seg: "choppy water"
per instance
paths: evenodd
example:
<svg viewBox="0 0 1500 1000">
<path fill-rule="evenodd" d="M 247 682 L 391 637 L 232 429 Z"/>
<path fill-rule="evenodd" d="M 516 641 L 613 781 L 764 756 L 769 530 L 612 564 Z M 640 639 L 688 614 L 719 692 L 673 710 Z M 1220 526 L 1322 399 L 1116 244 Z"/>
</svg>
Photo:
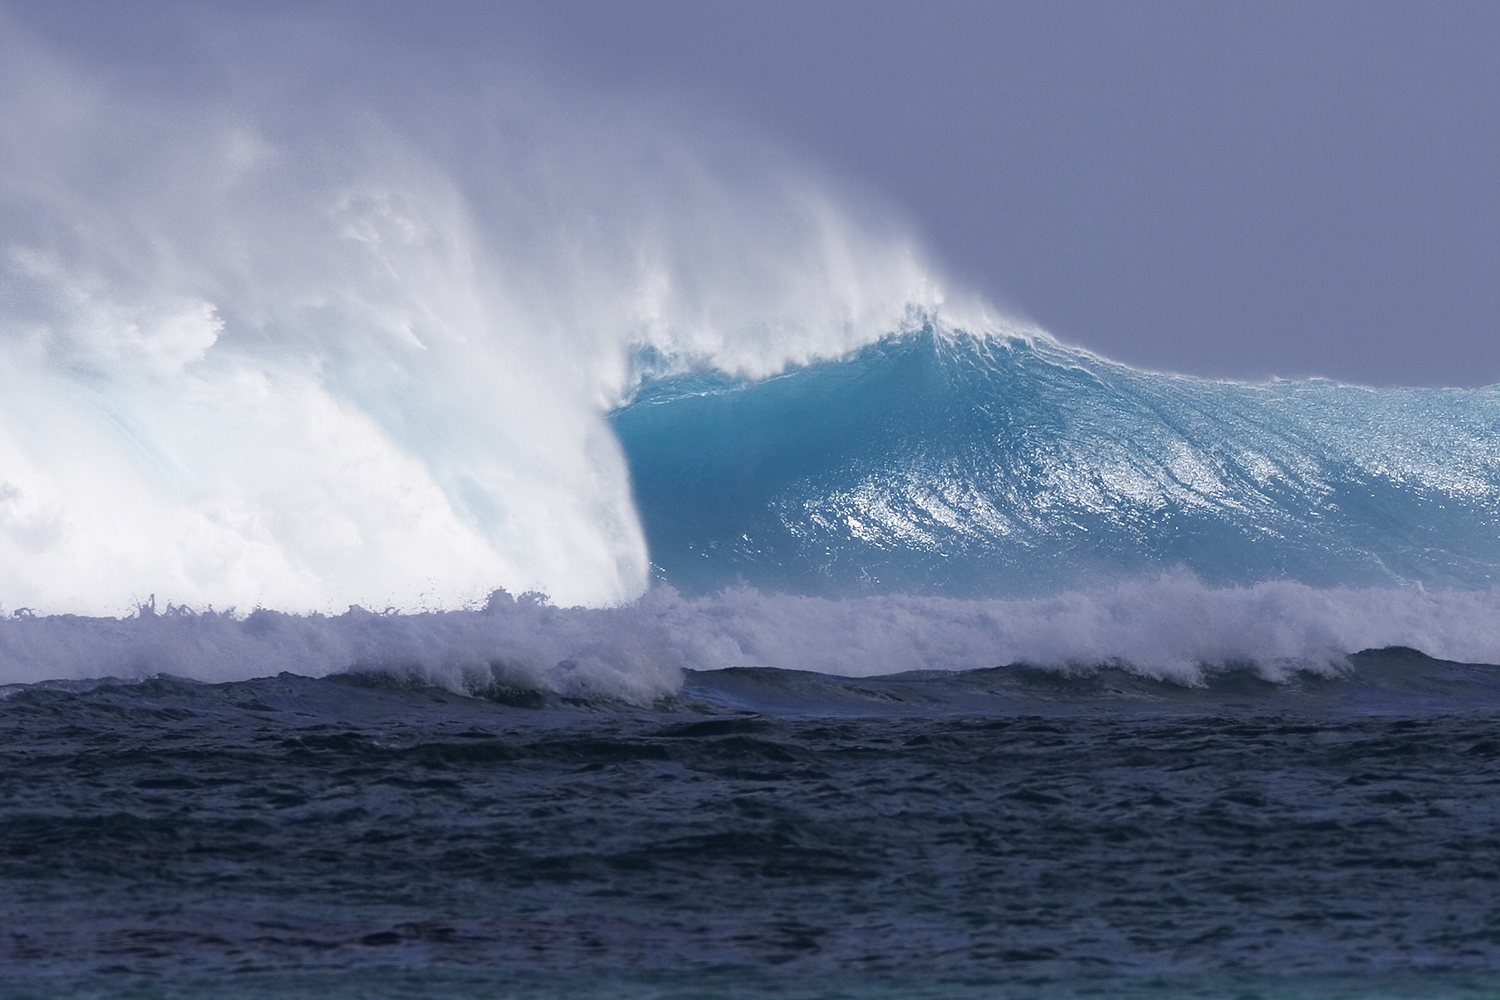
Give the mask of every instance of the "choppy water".
<svg viewBox="0 0 1500 1000">
<path fill-rule="evenodd" d="M 690 673 L 681 694 L 645 709 L 511 690 L 502 704 L 380 674 L 272 678 L 216 685 L 177 680 L 54 683 L 10 688 L 0 706 L 1 993 L 8 997 L 1084 997 L 1482 997 L 1500 991 L 1500 668 L 1449 664 L 1393 649 L 1359 655 L 1342 678 L 1306 675 L 1277 686 L 1232 670 L 1192 689 L 1107 669 L 1068 676 L 1022 668 L 856 680 L 766 669 Z"/>
</svg>

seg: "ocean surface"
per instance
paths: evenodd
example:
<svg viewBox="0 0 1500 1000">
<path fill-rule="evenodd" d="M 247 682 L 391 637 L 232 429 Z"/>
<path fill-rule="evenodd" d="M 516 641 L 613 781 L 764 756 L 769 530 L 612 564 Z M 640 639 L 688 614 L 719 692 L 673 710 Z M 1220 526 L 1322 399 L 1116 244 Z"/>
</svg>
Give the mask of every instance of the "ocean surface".
<svg viewBox="0 0 1500 1000">
<path fill-rule="evenodd" d="M 1213 674 L 1193 688 L 1113 668 L 1062 673 L 1023 666 L 855 679 L 762 667 L 687 673 L 677 694 L 640 706 L 504 687 L 465 695 L 386 671 L 206 684 L 178 678 L 53 682 L 7 688 L 0 704 L 0 889 L 4 895 L 0 994 L 14 998 L 149 997 L 850 997 L 1496 997 L 1500 976 L 1500 668 L 1439 661 L 1397 647 L 1356 653 L 1340 675 L 1305 674 L 1272 684 L 1247 668 Z"/>
</svg>

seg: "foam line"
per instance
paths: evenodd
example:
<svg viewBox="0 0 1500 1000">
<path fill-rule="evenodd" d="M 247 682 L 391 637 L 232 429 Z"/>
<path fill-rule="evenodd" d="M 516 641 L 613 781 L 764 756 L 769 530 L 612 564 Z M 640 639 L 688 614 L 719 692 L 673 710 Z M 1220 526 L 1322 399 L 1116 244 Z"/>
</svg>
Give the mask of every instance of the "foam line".
<svg viewBox="0 0 1500 1000">
<path fill-rule="evenodd" d="M 1213 668 L 1252 665 L 1268 680 L 1282 681 L 1301 669 L 1330 673 L 1343 669 L 1345 655 L 1365 648 L 1404 645 L 1447 660 L 1500 663 L 1500 591 L 1318 590 L 1288 581 L 1214 590 L 1185 574 L 1016 602 L 887 595 L 846 600 L 766 594 L 743 588 L 693 600 L 661 587 L 628 605 L 613 609 L 557 608 L 531 596 L 516 601 L 501 591 L 483 609 L 381 615 L 355 608 L 338 616 L 144 610 L 128 618 L 10 615 L 0 621 L 0 683 L 115 676 L 137 678 L 163 673 L 221 682 L 289 671 L 314 677 L 351 669 L 388 670 L 471 693 L 496 684 L 643 703 L 678 691 L 684 667 L 702 671 L 748 664 L 862 677 L 925 669 L 964 670 L 1019 662 L 1062 670 L 1119 665 L 1145 676 L 1195 685 Z"/>
</svg>

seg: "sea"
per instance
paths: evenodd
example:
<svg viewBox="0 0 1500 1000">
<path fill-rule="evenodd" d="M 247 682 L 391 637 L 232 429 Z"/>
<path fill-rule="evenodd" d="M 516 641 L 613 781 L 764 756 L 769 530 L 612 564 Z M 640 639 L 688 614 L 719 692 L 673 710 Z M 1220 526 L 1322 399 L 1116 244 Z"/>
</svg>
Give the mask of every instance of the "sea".
<svg viewBox="0 0 1500 1000">
<path fill-rule="evenodd" d="M 289 16 L 217 21 L 205 6 L 158 39 L 120 21 L 116 47 L 101 6 L 96 52 L 0 18 L 0 990 L 3 1000 L 1171 1000 L 1500 1000 L 1500 388 L 1371 388 L 1312 378 L 1236 382 L 1141 370 L 1073 345 L 961 288 L 878 200 L 692 101 L 599 91 L 506 64 L 448 66 Z M 380 20 L 345 4 L 347 27 Z"/>
<path fill-rule="evenodd" d="M 464 607 L 320 612 L 197 608 L 149 599 L 115 616 L 14 608 L 0 624 L 0 996 L 19 998 L 1008 998 L 1500 998 L 1500 390 L 1374 390 L 1321 381 L 1225 383 L 1138 371 L 1042 337 L 948 330 L 927 321 L 844 355 L 762 376 L 672 366 L 640 351 L 632 394 L 606 416 L 624 455 L 650 561 L 647 589 L 632 600 L 586 606 L 500 589 Z"/>
</svg>

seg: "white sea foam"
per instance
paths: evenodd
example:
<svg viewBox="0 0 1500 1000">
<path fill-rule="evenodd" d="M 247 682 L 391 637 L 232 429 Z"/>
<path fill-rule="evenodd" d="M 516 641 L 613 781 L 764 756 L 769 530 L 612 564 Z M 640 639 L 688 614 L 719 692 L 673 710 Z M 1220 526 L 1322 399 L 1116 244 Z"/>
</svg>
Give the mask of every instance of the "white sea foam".
<svg viewBox="0 0 1500 1000">
<path fill-rule="evenodd" d="M 735 591 L 689 601 L 667 591 L 650 594 L 641 603 L 663 625 L 688 664 L 707 667 L 756 664 L 862 677 L 920 669 L 973 669 L 1019 662 L 1062 670 L 1114 663 L 1152 677 L 1192 684 L 1200 681 L 1205 669 L 1252 663 L 1268 680 L 1280 680 L 1293 670 L 1337 670 L 1348 652 L 1404 644 L 1440 658 L 1474 662 L 1500 662 L 1500 591 L 1317 589 L 1293 582 L 1268 582 L 1245 588 L 1209 589 L 1188 574 L 1167 574 L 1158 578 L 1028 600 L 970 600 L 902 595 L 837 600 Z"/>
<path fill-rule="evenodd" d="M 111 676 L 135 678 L 165 673 L 210 681 L 236 680 L 288 671 L 314 676 L 355 668 L 410 673 L 464 692 L 499 684 L 641 703 L 677 691 L 684 667 L 700 670 L 752 665 L 865 677 L 921 669 L 962 670 L 1019 662 L 1065 670 L 1112 663 L 1154 677 L 1193 685 L 1215 667 L 1252 664 L 1269 680 L 1282 680 L 1294 670 L 1338 671 L 1347 652 L 1404 644 L 1444 659 L 1500 663 L 1500 591 L 1317 590 L 1292 582 L 1214 591 L 1185 575 L 1168 576 L 1039 600 L 1006 601 L 887 596 L 840 600 L 732 591 L 693 600 L 661 587 L 626 606 L 608 609 L 556 608 L 536 599 L 495 595 L 485 609 L 381 615 L 354 608 L 339 616 L 144 611 L 126 619 L 8 616 L 0 621 L 0 684 Z"/>
<path fill-rule="evenodd" d="M 325 611 L 353 604 L 456 608 L 497 588 L 544 589 L 566 604 L 615 605 L 643 593 L 649 566 L 621 452 L 603 416 L 629 390 L 629 351 L 646 344 L 671 357 L 753 375 L 844 351 L 899 327 L 910 306 L 936 310 L 943 296 L 914 242 L 874 214 L 851 211 L 802 170 L 754 144 L 648 105 L 552 89 L 515 77 L 402 101 L 329 83 L 266 38 L 244 41 L 204 97 L 154 92 L 138 80 L 98 78 L 0 21 L 0 600 L 46 612 L 121 614 L 152 592 L 181 604 Z"/>
</svg>

